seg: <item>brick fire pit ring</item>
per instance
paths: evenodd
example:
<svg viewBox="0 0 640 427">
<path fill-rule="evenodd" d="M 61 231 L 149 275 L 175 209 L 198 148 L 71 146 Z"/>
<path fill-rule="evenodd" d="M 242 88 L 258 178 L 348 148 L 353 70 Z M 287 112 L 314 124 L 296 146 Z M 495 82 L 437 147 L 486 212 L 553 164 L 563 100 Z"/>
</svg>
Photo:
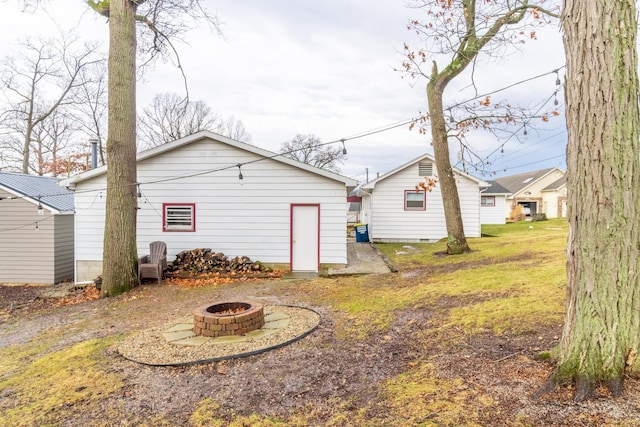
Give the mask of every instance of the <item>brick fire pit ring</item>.
<svg viewBox="0 0 640 427">
<path fill-rule="evenodd" d="M 193 333 L 198 336 L 217 337 L 239 335 L 244 335 L 251 331 L 259 329 L 265 325 L 263 305 L 254 301 L 223 301 L 205 305 L 198 308 L 194 311 Z"/>
</svg>

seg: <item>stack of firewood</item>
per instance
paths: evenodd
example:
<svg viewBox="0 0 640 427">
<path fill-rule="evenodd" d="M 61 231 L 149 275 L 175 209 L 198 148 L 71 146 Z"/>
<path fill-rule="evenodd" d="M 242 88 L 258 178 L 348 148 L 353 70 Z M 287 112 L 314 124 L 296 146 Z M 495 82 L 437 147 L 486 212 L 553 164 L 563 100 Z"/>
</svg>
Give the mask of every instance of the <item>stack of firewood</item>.
<svg viewBox="0 0 640 427">
<path fill-rule="evenodd" d="M 184 271 L 192 274 L 207 273 L 253 273 L 269 271 L 270 270 L 259 262 L 254 262 L 247 256 L 227 257 L 223 252 L 214 252 L 208 248 L 198 248 L 191 250 L 183 251 L 177 254 L 175 260 L 168 264 L 167 271 L 171 273 Z"/>
</svg>

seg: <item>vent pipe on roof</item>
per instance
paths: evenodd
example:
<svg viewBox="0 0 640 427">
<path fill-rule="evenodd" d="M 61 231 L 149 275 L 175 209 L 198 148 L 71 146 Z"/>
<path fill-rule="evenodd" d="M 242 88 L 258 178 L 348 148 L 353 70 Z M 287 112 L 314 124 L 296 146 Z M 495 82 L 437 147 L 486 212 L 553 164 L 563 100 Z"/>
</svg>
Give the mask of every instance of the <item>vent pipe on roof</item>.
<svg viewBox="0 0 640 427">
<path fill-rule="evenodd" d="M 100 142 L 96 139 L 89 140 L 89 141 L 91 145 L 91 169 L 93 169 L 97 168 L 97 152 L 98 142 Z"/>
</svg>

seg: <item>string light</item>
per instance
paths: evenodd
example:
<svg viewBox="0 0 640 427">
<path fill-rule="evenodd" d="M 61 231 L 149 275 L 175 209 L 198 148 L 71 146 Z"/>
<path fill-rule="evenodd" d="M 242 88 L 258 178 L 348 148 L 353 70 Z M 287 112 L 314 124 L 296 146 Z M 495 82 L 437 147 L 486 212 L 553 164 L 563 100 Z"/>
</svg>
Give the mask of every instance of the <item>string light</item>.
<svg viewBox="0 0 640 427">
<path fill-rule="evenodd" d="M 38 215 L 42 215 L 44 214 L 44 210 L 42 204 L 41 206 L 40 198 L 38 198 L 38 209 L 37 211 Z M 36 224 L 36 229 L 37 227 L 37 222 Z"/>
<path fill-rule="evenodd" d="M 54 218 L 53 214 L 52 216 L 46 217 L 38 221 L 34 221 L 14 227 L 5 229 L 0 229 L 0 233 L 10 232 L 12 231 L 24 229 L 28 227 L 33 227 L 35 223 L 35 230 L 39 229 L 39 223 L 42 222 L 55 219 Z"/>
<path fill-rule="evenodd" d="M 343 147 L 342 154 L 345 155 L 347 154 L 347 151 L 345 145 L 345 139 L 341 139 L 342 145 Z"/>
<path fill-rule="evenodd" d="M 527 78 L 488 93 L 482 94 L 461 102 L 455 104 L 446 109 L 450 112 L 449 120 L 455 121 L 451 112 L 451 108 L 455 107 L 479 98 L 483 98 L 489 95 L 500 92 L 515 86 L 546 76 L 552 73 L 556 73 L 556 85 L 560 87 L 561 83 L 559 76 L 559 72 L 564 66 L 542 74 Z M 343 154 L 346 154 L 346 150 L 345 141 L 361 138 L 386 131 L 415 122 L 421 118 L 412 118 L 407 120 L 375 130 L 356 134 L 350 137 L 319 144 L 315 147 L 319 147 L 339 142 L 343 143 Z M 222 171 L 235 166 L 231 166 L 222 167 L 186 175 L 170 177 L 147 182 L 145 183 L 148 184 L 164 182 L 212 173 Z M 254 163 L 261 160 L 265 160 L 284 155 L 285 153 L 277 153 L 272 156 L 269 156 L 262 159 L 248 162 L 246 163 Z M 8 200 L 22 198 L 20 197 L 0 197 L 0 200 Z M 243 179 L 241 168 L 241 164 L 237 164 L 239 171 L 239 179 Z M 75 194 L 82 193 L 93 192 L 97 190 L 93 190 L 76 191 Z M 524 135 L 527 135 L 526 127 L 524 127 Z M 143 195 L 138 190 L 138 198 Z M 102 192 L 100 192 L 97 197 L 102 198 Z M 139 189 L 140 184 L 136 183 Z M 500 151 L 503 152 L 502 146 Z M 290 150 L 292 152 L 298 150 Z M 105 187 L 102 191 L 106 191 Z M 56 196 L 59 194 L 51 194 Z"/>
<path fill-rule="evenodd" d="M 142 196 L 141 190 L 140 188 L 140 184 L 138 183 L 136 184 L 137 188 L 137 198 L 141 198 Z"/>
</svg>

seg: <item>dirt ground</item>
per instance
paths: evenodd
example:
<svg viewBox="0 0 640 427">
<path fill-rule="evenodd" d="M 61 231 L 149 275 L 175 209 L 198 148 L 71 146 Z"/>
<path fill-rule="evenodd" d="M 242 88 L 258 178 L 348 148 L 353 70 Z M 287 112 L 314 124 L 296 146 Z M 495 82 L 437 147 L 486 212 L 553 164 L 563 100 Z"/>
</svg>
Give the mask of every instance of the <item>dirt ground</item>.
<svg viewBox="0 0 640 427">
<path fill-rule="evenodd" d="M 93 425 L 99 419 L 103 425 L 136 426 L 157 416 L 174 425 L 189 425 L 189 418 L 199 401 L 208 396 L 224 403 L 220 410 L 227 419 L 254 414 L 284 418 L 296 413 L 312 411 L 315 425 L 324 425 L 336 411 L 364 410 L 370 418 L 384 420 L 389 412 L 388 402 L 377 392 L 377 385 L 402 373 L 417 360 L 433 360 L 440 378 L 461 378 L 495 402 L 489 412 L 477 407 L 479 425 L 493 426 L 510 425 L 569 426 L 615 425 L 619 421 L 625 425 L 640 425 L 640 387 L 636 381 L 627 380 L 623 398 L 611 399 L 605 394 L 588 402 L 573 403 L 570 388 L 536 400 L 530 398 L 552 370 L 548 363 L 537 359 L 540 350 L 552 347 L 558 338 L 560 328 L 517 337 L 486 335 L 475 336 L 462 343 L 449 343 L 445 337 L 426 334 L 438 311 L 427 309 L 398 311 L 390 328 L 364 341 L 339 335 L 338 326 L 348 321 L 340 313 L 327 306 L 308 306 L 322 314 L 322 323 L 316 332 L 290 346 L 251 357 L 209 364 L 184 367 L 149 367 L 126 360 L 109 349 L 110 371 L 124 378 L 126 385 L 121 395 L 106 397 L 98 407 L 70 409 L 62 425 L 76 426 Z M 299 292 L 296 281 L 273 280 L 269 281 L 229 283 L 219 287 L 186 288 L 167 282 L 161 286 L 146 284 L 125 295 L 99 300 L 94 288 L 76 290 L 62 298 L 41 298 L 48 288 L 28 286 L 0 286 L 0 348 L 25 343 L 47 331 L 59 334 L 59 346 L 68 346 L 87 339 L 129 333 L 189 312 L 206 300 L 244 296 L 279 304 L 307 305 L 307 298 Z M 0 392 L 0 409 L 9 407 L 11 397 Z M 423 421 L 424 425 L 442 425 L 435 413 Z M 453 298 L 439 304 L 439 309 L 457 304 Z M 411 425 L 396 421 L 389 420 L 388 425 Z M 436 398 L 449 399 L 447 391 Z M 341 425 L 354 425 L 347 419 Z"/>
</svg>

